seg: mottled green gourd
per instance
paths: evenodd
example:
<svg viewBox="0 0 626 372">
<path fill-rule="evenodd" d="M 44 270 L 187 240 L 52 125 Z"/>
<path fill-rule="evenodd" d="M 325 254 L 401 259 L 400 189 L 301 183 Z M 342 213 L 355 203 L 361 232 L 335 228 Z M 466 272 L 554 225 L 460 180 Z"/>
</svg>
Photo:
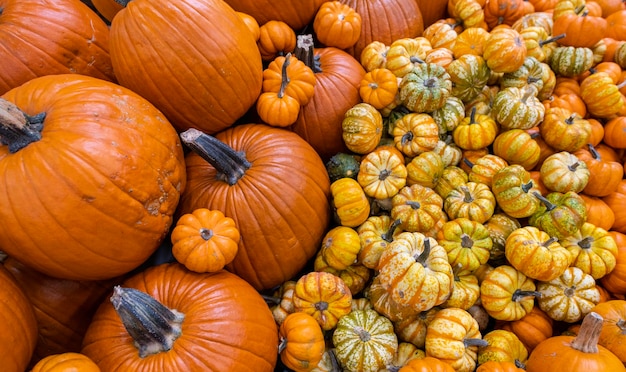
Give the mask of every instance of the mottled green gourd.
<svg viewBox="0 0 626 372">
<path fill-rule="evenodd" d="M 347 177 L 352 178 L 356 180 L 358 174 L 360 163 L 357 155 L 340 152 L 332 156 L 326 164 L 326 168 L 331 182 L 333 182 L 341 178 Z"/>
<path fill-rule="evenodd" d="M 420 113 L 434 111 L 444 106 L 447 98 L 451 95 L 452 85 L 450 76 L 444 68 L 438 65 L 431 63 L 423 63 L 417 65 L 408 73 L 402 79 L 399 86 L 399 96 L 403 105 L 413 112 Z"/>
</svg>

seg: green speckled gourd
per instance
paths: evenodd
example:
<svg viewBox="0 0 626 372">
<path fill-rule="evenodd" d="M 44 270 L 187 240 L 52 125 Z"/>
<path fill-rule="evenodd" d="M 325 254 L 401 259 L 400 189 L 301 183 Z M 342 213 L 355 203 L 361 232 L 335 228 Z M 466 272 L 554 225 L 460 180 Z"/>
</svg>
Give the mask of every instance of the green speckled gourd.
<svg viewBox="0 0 626 372">
<path fill-rule="evenodd" d="M 419 113 L 430 112 L 434 111 L 444 106 L 447 98 L 451 95 L 452 85 L 450 76 L 444 68 L 438 65 L 431 63 L 423 63 L 417 65 L 408 73 L 403 77 L 399 85 L 399 96 L 403 105 L 413 112 Z"/>
<path fill-rule="evenodd" d="M 551 237 L 555 237 L 561 240 L 576 233 L 582 226 L 587 218 L 587 214 L 584 200 L 576 192 L 570 191 L 565 193 L 553 192 L 544 197 L 537 193 L 534 193 L 542 203 L 534 214 L 529 217 L 529 224 L 538 228 L 548 233 Z"/>
<path fill-rule="evenodd" d="M 470 54 L 465 54 L 454 60 L 447 66 L 446 70 L 450 76 L 452 83 L 452 88 L 451 92 L 453 96 L 457 97 L 464 102 L 468 102 L 478 96 L 486 85 L 490 77 L 490 70 L 486 62 L 481 56 Z"/>
<path fill-rule="evenodd" d="M 338 179 L 348 177 L 356 180 L 360 166 L 359 156 L 357 155 L 340 152 L 331 157 L 326 164 L 326 168 L 331 182 L 338 180 Z"/>
<path fill-rule="evenodd" d="M 568 77 L 573 77 L 579 75 L 592 67 L 594 60 L 593 51 L 589 48 L 584 47 L 562 46 L 557 46 L 550 57 L 550 66 L 557 75 Z"/>
</svg>

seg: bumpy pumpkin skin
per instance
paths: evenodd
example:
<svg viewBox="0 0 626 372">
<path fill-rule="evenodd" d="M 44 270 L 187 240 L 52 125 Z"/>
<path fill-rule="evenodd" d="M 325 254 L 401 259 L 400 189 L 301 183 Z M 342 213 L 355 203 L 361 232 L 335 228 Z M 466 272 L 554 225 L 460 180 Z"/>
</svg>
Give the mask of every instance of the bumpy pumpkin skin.
<svg viewBox="0 0 626 372">
<path fill-rule="evenodd" d="M 192 273 L 176 262 L 151 267 L 126 280 L 122 286 L 143 291 L 170 309 L 175 309 L 185 315 L 181 325 L 181 336 L 175 340 L 171 350 L 141 358 L 132 338 L 126 330 L 110 301 L 102 302 L 85 336 L 81 352 L 91 358 L 104 371 L 122 370 L 129 371 L 173 371 L 177 370 L 202 371 L 241 371 L 272 372 L 275 365 L 278 353 L 278 330 L 271 312 L 261 296 L 244 280 L 226 271 L 211 273 Z"/>
<path fill-rule="evenodd" d="M 322 239 L 330 220 L 330 181 L 323 162 L 313 148 L 295 134 L 283 129 L 270 127 L 262 124 L 243 124 L 219 133 L 215 137 L 238 152 L 243 153 L 251 165 L 240 181 L 231 186 L 219 178 L 216 169 L 194 152 L 190 152 L 186 157 L 187 173 L 187 188 L 181 199 L 179 213 L 188 213 L 199 207 L 219 210 L 234 219 L 240 231 L 239 253 L 227 268 L 245 279 L 258 289 L 272 288 L 295 276 L 315 254 L 321 245 Z"/>
<path fill-rule="evenodd" d="M 119 83 L 140 94 L 161 110 L 177 129 L 182 130 L 193 127 L 212 134 L 229 127 L 254 104 L 261 91 L 263 69 L 260 51 L 252 34 L 239 16 L 226 2 L 216 0 L 194 1 L 177 1 L 174 5 L 168 1 L 133 0 L 115 16 L 110 29 L 110 51 L 112 64 Z"/>
<path fill-rule="evenodd" d="M 14 280 L 9 272 L 0 264 L 0 287 L 3 289 L 0 292 L 0 303 L 2 303 L 2 312 L 0 312 L 0 321 L 6 327 L 0 334 L 0 344 L 4 345 L 0 350 L 0 364 L 5 371 L 20 372 L 25 370 L 35 347 L 37 335 L 37 322 L 33 312 L 32 306 L 22 290 Z"/>
<path fill-rule="evenodd" d="M 173 215 L 186 182 L 183 150 L 178 135 L 166 118 L 150 103 L 132 91 L 112 83 L 86 76 L 68 74 L 39 77 L 8 92 L 3 97 L 31 116 L 46 112 L 41 139 L 12 154 L 5 145 L 0 147 L 0 173 L 7 177 L 0 184 L 0 221 L 13 221 L 0 225 L 0 249 L 22 262 L 50 276 L 76 280 L 108 279 L 128 272 L 142 264 L 160 245 L 173 221 Z"/>
<path fill-rule="evenodd" d="M 9 90 L 39 76 L 54 74 L 78 73 L 110 81 L 115 81 L 109 50 L 109 30 L 105 22 L 82 2 L 77 0 L 46 1 L 36 0 L 1 0 L 2 18 L 0 25 L 0 60 L 2 60 L 2 76 L 0 76 L 0 94 L 4 94 Z"/>
</svg>

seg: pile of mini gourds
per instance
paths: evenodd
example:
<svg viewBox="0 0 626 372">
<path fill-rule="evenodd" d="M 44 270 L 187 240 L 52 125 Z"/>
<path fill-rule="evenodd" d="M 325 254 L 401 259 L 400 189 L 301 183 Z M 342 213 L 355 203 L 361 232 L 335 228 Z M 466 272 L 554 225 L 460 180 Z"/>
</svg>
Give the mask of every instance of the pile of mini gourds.
<svg viewBox="0 0 626 372">
<path fill-rule="evenodd" d="M 174 3 L 163 0 L 61 0 L 53 7 L 41 0 L 0 0 L 0 59 L 8 62 L 0 77 L 0 249 L 6 255 L 0 268 L 3 331 L 0 364 L 8 372 L 34 372 L 143 370 L 412 372 L 417 371 L 626 371 L 626 7 L 621 0 L 303 0 L 185 0 Z"/>
</svg>

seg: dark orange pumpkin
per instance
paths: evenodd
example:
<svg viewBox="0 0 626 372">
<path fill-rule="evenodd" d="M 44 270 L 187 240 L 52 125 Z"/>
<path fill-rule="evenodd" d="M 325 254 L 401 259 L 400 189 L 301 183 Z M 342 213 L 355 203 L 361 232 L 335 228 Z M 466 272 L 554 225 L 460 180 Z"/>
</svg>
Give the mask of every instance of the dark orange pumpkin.
<svg viewBox="0 0 626 372">
<path fill-rule="evenodd" d="M 297 1 L 289 0 L 225 0 L 226 3 L 236 10 L 242 12 L 252 15 L 261 25 L 271 20 L 276 20 L 285 22 L 296 31 L 300 31 L 304 27 L 311 22 L 320 6 L 326 0 L 301 0 Z"/>
<path fill-rule="evenodd" d="M 250 30 L 236 12 L 223 0 L 207 0 L 201 1 L 185 0 L 173 2 L 166 0 L 133 0 L 113 18 L 110 30 L 110 51 L 113 68 L 119 82 L 147 99 L 159 109 L 179 131 L 194 127 L 213 134 L 230 126 L 253 106 L 261 92 L 263 68 L 260 51 Z"/>
<path fill-rule="evenodd" d="M 120 10 L 125 7 L 119 3 L 115 0 L 91 0 L 91 3 L 98 13 L 106 20 L 110 23 L 113 18 Z"/>
<path fill-rule="evenodd" d="M 359 93 L 360 84 L 366 72 L 358 60 L 342 50 L 333 47 L 313 48 L 312 40 L 306 35 L 299 38 L 298 45 L 294 54 L 315 72 L 316 81 L 313 96 L 306 105 L 302 106 L 297 120 L 290 128 L 308 142 L 318 153 L 323 161 L 328 161 L 330 157 L 339 152 L 348 152 L 342 136 L 342 124 L 346 111 L 362 101 Z"/>
<path fill-rule="evenodd" d="M 280 284 L 296 275 L 314 255 L 320 247 L 324 233 L 330 220 L 330 181 L 323 162 L 311 146 L 294 133 L 287 130 L 262 124 L 242 124 L 221 132 L 214 137 L 204 135 L 196 130 L 185 131 L 181 136 L 185 142 L 198 151 L 192 151 L 186 156 L 188 186 L 181 199 L 179 213 L 189 213 L 198 208 L 220 210 L 235 221 L 241 235 L 238 252 L 227 268 L 245 279 L 258 289 L 268 289 Z M 212 165 L 198 153 L 213 149 L 216 162 Z"/>
<path fill-rule="evenodd" d="M 271 312 L 261 296 L 247 283 L 235 275 L 223 270 L 215 273 L 193 273 L 177 263 L 170 263 L 151 267 L 126 280 L 122 287 L 116 287 L 110 301 L 104 302 L 98 309 L 86 333 L 81 352 L 89 357 L 104 371 L 120 370 L 129 371 L 247 371 L 272 372 L 278 356 L 278 329 Z"/>
<path fill-rule="evenodd" d="M 13 110 L 26 125 L 16 139 L 0 135 L 6 146 L 0 146 L 0 171 L 5 177 L 0 185 L 0 249 L 24 263 L 50 276 L 78 280 L 93 280 L 110 278 L 129 272 L 143 263 L 163 241 L 173 221 L 173 215 L 185 184 L 185 170 L 182 146 L 175 130 L 163 115 L 145 99 L 125 88 L 110 82 L 76 74 L 44 76 L 34 79 L 6 93 L 2 102 L 14 104 Z M 5 130 L 12 125 L 4 115 L 0 124 Z"/>
<path fill-rule="evenodd" d="M 5 328 L 0 334 L 0 342 L 3 346 L 0 350 L 0 364 L 5 371 L 20 372 L 25 370 L 30 360 L 34 350 L 37 339 L 37 322 L 31 304 L 26 296 L 15 280 L 4 267 L 0 264 L 0 302 L 2 305 L 2 310 L 0 313 L 0 320 Z"/>
<path fill-rule="evenodd" d="M 52 2 L 37 0 L 0 0 L 0 61 L 2 61 L 2 72 L 0 76 L 0 95 L 38 76 L 54 74 L 77 73 L 111 81 L 115 80 L 109 52 L 109 30 L 105 22 L 92 10 L 79 0 L 61 0 Z"/>
<path fill-rule="evenodd" d="M 609 231 L 609 232 L 616 242 L 618 247 L 618 254 L 616 260 L 616 267 L 609 273 L 600 279 L 602 286 L 614 295 L 626 295 L 626 234 L 615 231 Z"/>
<path fill-rule="evenodd" d="M 420 9 L 416 0 L 397 0 L 393 1 L 385 0 L 338 0 L 356 10 L 357 13 L 361 15 L 362 20 L 361 31 L 361 36 L 354 46 L 345 50 L 357 59 L 359 59 L 362 51 L 367 45 L 373 41 L 379 41 L 387 45 L 398 39 L 406 37 L 413 38 L 421 35 L 424 29 L 424 23 Z"/>
<path fill-rule="evenodd" d="M 29 268 L 12 257 L 8 257 L 3 264 L 4 268 L 11 273 L 32 305 L 37 322 L 39 332 L 35 349 L 30 364 L 36 363 L 41 359 L 50 355 L 68 352 L 79 352 L 81 348 L 81 342 L 93 315 L 100 304 L 115 285 L 121 283 L 122 279 L 118 278 L 102 281 L 77 281 L 53 278 Z"/>
</svg>

